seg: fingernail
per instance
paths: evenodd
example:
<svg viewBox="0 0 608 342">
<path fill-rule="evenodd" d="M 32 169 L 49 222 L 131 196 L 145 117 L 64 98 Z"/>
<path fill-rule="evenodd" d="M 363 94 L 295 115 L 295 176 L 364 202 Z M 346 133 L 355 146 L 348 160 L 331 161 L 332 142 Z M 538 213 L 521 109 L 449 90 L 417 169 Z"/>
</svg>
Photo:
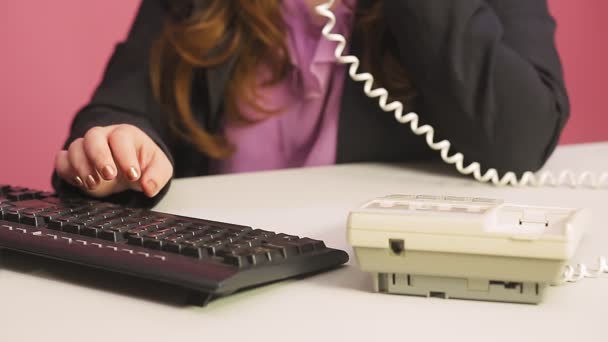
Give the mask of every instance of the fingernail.
<svg viewBox="0 0 608 342">
<path fill-rule="evenodd" d="M 137 170 L 133 167 L 131 167 L 128 172 L 128 176 L 131 181 L 136 181 L 139 177 Z"/>
<path fill-rule="evenodd" d="M 157 187 L 158 189 L 157 183 L 153 180 L 149 180 L 147 183 L 149 190 L 150 194 L 151 192 L 152 196 L 155 196 L 157 193 Z"/>
<path fill-rule="evenodd" d="M 97 186 L 97 183 L 92 175 L 88 175 L 86 179 L 87 184 L 88 188 L 92 190 L 93 189 Z"/>
<path fill-rule="evenodd" d="M 101 172 L 104 178 L 108 179 L 112 179 L 116 174 L 116 170 L 110 165 L 105 165 L 107 166 L 103 167 L 102 172 Z"/>
<path fill-rule="evenodd" d="M 76 186 L 83 187 L 84 187 L 84 184 L 82 180 L 79 176 L 75 176 L 77 177 L 74 177 L 74 182 L 78 185 Z"/>
</svg>

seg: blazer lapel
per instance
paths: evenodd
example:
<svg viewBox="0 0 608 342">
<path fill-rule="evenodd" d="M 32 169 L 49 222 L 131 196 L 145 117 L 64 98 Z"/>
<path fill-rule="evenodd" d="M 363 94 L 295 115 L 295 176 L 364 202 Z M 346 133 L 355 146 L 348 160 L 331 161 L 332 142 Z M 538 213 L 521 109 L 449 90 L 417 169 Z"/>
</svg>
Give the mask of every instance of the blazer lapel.
<svg viewBox="0 0 608 342">
<path fill-rule="evenodd" d="M 208 106 L 206 114 L 209 116 L 205 120 L 209 125 L 211 130 L 215 131 L 219 128 L 221 116 L 220 110 L 221 110 L 223 104 L 226 86 L 237 60 L 236 55 L 232 55 L 227 61 L 220 65 L 206 69 L 205 73 L 206 77 L 208 96 Z"/>
</svg>

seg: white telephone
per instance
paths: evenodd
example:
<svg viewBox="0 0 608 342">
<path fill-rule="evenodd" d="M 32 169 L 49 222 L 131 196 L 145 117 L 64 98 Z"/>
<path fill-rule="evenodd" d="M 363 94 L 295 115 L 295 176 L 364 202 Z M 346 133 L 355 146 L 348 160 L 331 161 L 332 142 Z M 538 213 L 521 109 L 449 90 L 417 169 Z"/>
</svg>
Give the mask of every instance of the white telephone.
<svg viewBox="0 0 608 342">
<path fill-rule="evenodd" d="M 455 205 L 449 198 L 426 199 L 415 196 L 411 198 L 399 197 L 378 198 L 351 212 L 348 227 L 349 241 L 354 248 L 361 268 L 374 274 L 375 291 L 432 296 L 439 294 L 460 298 L 537 303 L 542 299 L 542 289 L 548 284 L 564 281 L 574 282 L 586 277 L 595 277 L 601 273 L 608 273 L 608 264 L 605 257 L 600 257 L 598 267 L 591 271 L 582 263 L 576 267 L 564 265 L 578 245 L 579 235 L 584 228 L 585 222 L 581 217 L 586 216 L 573 209 L 533 208 L 499 205 L 495 203 L 484 203 L 488 212 L 482 215 L 469 211 L 473 207 L 478 208 L 480 203 L 457 203 L 468 210 L 465 214 L 444 209 Z M 355 56 L 343 54 L 346 44 L 344 36 L 332 32 L 337 20 L 331 9 L 336 0 L 330 0 L 316 7 L 316 12 L 328 20 L 321 32 L 324 38 L 336 43 L 335 56 L 338 62 L 349 66 L 348 73 L 355 82 L 363 82 L 363 90 L 368 97 L 377 98 L 380 108 L 386 112 L 393 112 L 398 123 L 409 124 L 413 134 L 425 136 L 428 146 L 439 153 L 444 162 L 455 166 L 460 174 L 471 175 L 478 181 L 499 186 L 537 186 L 552 185 L 589 186 L 595 188 L 608 186 L 608 172 L 597 174 L 587 171 L 578 175 L 567 169 L 556 175 L 548 171 L 538 173 L 526 172 L 519 179 L 514 172 L 508 172 L 501 177 L 493 167 L 482 174 L 480 163 L 474 162 L 465 167 L 463 153 L 450 154 L 451 143 L 447 140 L 434 141 L 434 128 L 427 124 L 420 126 L 418 114 L 411 112 L 404 115 L 402 103 L 398 101 L 388 102 L 388 91 L 384 88 L 374 88 L 374 78 L 370 73 L 359 73 L 360 60 Z M 535 239 L 529 239 L 528 250 L 514 248 L 517 243 L 511 244 L 518 229 L 511 223 L 500 225 L 494 221 L 497 217 L 507 217 L 520 209 L 523 213 L 533 212 L 545 215 L 564 215 L 559 223 L 553 223 L 553 229 L 561 230 L 563 246 L 538 258 L 529 258 L 542 243 L 544 239 L 557 239 L 545 230 Z M 498 237 L 503 241 L 501 253 L 494 251 L 478 254 L 476 260 L 466 250 L 478 246 L 485 236 L 489 241 Z M 512 272 L 509 276 L 487 269 L 489 259 L 493 265 L 498 259 L 510 266 L 509 271 L 518 270 L 511 262 L 519 262 L 521 267 L 527 267 L 529 272 L 515 276 Z M 411 238 L 419 248 L 413 252 L 416 258 L 405 260 L 397 249 L 408 248 L 406 238 L 411 242 Z M 448 253 L 451 266 L 461 267 L 456 278 L 454 270 L 442 269 L 445 263 L 433 263 Z M 446 238 L 453 242 L 454 236 L 460 236 L 462 250 L 451 250 Z M 415 208 L 421 205 L 430 205 L 434 208 L 432 216 Z M 435 232 L 421 241 L 421 236 L 428 233 L 428 228 Z M 460 229 L 455 228 L 453 219 L 460 220 Z M 484 271 L 473 265 L 487 265 Z M 545 272 L 545 278 L 532 275 Z M 507 229 L 501 233 L 495 229 Z M 443 289 L 437 292 L 433 288 Z M 461 237 L 469 236 L 468 240 Z M 396 239 L 390 237 L 402 236 Z"/>
</svg>

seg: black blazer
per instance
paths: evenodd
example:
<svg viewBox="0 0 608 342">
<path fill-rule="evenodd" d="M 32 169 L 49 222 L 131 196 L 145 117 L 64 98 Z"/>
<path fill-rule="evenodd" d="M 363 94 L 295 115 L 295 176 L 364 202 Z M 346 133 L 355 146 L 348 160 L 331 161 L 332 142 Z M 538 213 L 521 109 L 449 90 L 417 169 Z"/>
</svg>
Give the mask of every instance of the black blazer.
<svg viewBox="0 0 608 342">
<path fill-rule="evenodd" d="M 384 2 L 384 15 L 397 46 L 401 62 L 409 72 L 419 95 L 414 106 L 422 121 L 436 127 L 436 139 L 449 139 L 453 145 L 452 151 L 463 152 L 467 162 L 479 161 L 484 169 L 495 167 L 499 172 L 537 170 L 542 166 L 554 149 L 569 114 L 569 107 L 559 58 L 554 43 L 555 23 L 549 13 L 546 0 L 390 0 Z M 162 147 L 174 164 L 174 177 L 200 176 L 208 173 L 208 159 L 188 144 L 173 138 L 165 125 L 162 112 L 152 95 L 148 70 L 148 56 L 151 44 L 160 32 L 164 15 L 160 0 L 143 0 L 134 24 L 126 40 L 118 45 L 108 65 L 101 83 L 89 103 L 75 116 L 66 146 L 92 127 L 123 123 L 133 124 L 147 133 Z M 408 125 L 398 124 L 392 114 L 382 112 L 375 101 L 364 96 L 361 84 L 355 83 L 346 76 L 339 120 L 337 151 L 337 163 L 373 161 L 391 162 L 420 160 L 439 157 L 428 148 L 423 138 L 412 134 Z M 198 71 L 195 78 L 192 104 L 198 120 L 211 132 L 222 130 L 221 109 L 225 86 L 234 65 L 233 59 L 220 66 Z M 152 200 L 147 199 L 141 194 L 126 192 L 113 199 L 133 205 L 152 206 L 163 194 Z M 74 190 L 55 176 L 53 184 L 58 192 Z M 362 49 L 356 34 L 352 39 L 351 52 L 357 56 Z M 369 6 L 372 0 L 359 0 L 359 7 Z"/>
</svg>

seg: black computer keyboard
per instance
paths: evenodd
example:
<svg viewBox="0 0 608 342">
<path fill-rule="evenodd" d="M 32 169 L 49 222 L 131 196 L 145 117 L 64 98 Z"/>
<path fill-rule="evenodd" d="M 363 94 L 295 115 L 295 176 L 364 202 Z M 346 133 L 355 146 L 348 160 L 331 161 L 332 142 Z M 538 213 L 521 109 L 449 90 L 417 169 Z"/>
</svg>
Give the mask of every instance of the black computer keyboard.
<svg viewBox="0 0 608 342">
<path fill-rule="evenodd" d="M 348 261 L 348 255 L 344 251 L 328 248 L 322 241 L 233 224 L 173 215 L 141 209 L 131 208 L 84 198 L 60 198 L 51 193 L 36 191 L 25 188 L 0 185 L 0 248 L 19 251 L 172 284 L 199 294 L 199 304 L 203 305 L 213 298 L 231 294 L 238 290 L 296 276 L 313 273 L 336 267 Z"/>
</svg>

